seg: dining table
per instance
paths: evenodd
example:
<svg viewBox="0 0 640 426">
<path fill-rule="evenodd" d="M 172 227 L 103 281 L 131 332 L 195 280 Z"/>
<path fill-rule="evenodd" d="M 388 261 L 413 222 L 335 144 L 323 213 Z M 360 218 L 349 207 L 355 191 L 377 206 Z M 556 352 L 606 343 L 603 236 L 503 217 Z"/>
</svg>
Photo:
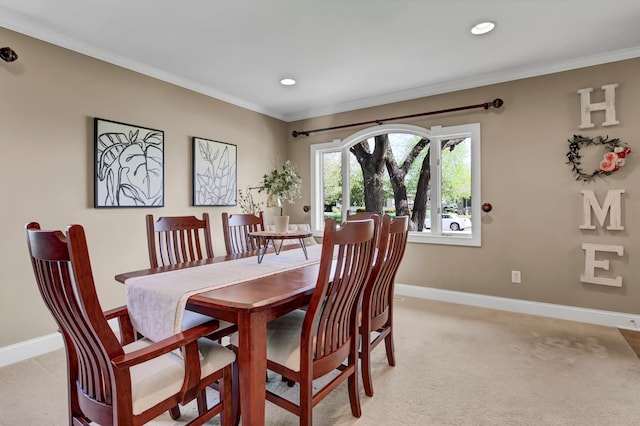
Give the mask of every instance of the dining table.
<svg viewBox="0 0 640 426">
<path fill-rule="evenodd" d="M 294 310 L 308 305 L 315 286 L 319 270 L 319 261 L 308 260 L 299 267 L 293 267 L 264 276 L 254 278 L 249 277 L 233 284 L 206 290 L 189 296 L 184 309 L 237 324 L 238 334 L 237 361 L 240 396 L 240 410 L 243 425 L 265 425 L 265 407 L 267 360 L 267 323 Z M 169 272 L 176 274 L 195 268 L 208 268 L 215 272 L 216 266 L 211 265 L 226 263 L 235 260 L 257 256 L 257 251 L 247 253 L 223 256 L 175 265 L 144 269 L 115 275 L 115 279 L 124 284 L 136 278 L 148 277 Z M 283 250 L 302 250 L 294 247 L 283 247 Z M 314 257 L 319 259 L 320 244 Z"/>
</svg>

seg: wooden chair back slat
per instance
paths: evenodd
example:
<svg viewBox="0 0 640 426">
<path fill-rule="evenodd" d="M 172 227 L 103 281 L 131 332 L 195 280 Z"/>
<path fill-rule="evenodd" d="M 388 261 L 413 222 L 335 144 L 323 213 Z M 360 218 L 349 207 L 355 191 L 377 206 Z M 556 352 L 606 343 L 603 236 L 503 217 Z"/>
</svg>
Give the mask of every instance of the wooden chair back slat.
<svg viewBox="0 0 640 426">
<path fill-rule="evenodd" d="M 256 241 L 248 235 L 249 232 L 260 231 L 265 231 L 263 211 L 257 215 L 251 214 L 233 214 L 229 215 L 227 212 L 222 212 L 222 223 L 224 236 L 225 246 L 227 254 L 239 254 L 256 250 L 257 248 Z"/>
<path fill-rule="evenodd" d="M 153 215 L 146 215 L 147 238 L 150 266 L 155 267 L 173 265 L 210 258 L 214 257 L 212 242 L 210 221 L 208 213 L 203 213 L 203 218 L 199 219 L 194 216 L 173 216 L 161 217 L 154 221 Z"/>
</svg>

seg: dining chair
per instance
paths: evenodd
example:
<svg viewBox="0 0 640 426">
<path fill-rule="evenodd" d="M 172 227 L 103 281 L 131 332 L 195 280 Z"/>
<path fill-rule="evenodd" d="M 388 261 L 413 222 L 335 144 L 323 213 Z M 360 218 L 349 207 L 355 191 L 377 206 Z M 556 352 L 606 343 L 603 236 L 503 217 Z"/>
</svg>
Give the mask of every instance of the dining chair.
<svg viewBox="0 0 640 426">
<path fill-rule="evenodd" d="M 264 220 L 264 215 L 262 211 L 258 215 L 250 214 L 233 214 L 229 215 L 226 211 L 222 213 L 222 220 L 225 245 L 227 254 L 239 254 L 251 251 L 257 250 L 257 245 L 255 239 L 250 237 L 248 233 L 254 231 L 265 231 Z"/>
<path fill-rule="evenodd" d="M 172 417 L 176 417 L 175 407 L 197 399 L 198 417 L 188 424 L 199 425 L 220 413 L 226 426 L 233 421 L 232 397 L 232 364 L 235 360 L 234 352 L 208 339 L 202 339 L 218 329 L 217 320 L 184 331 L 157 342 L 137 338 L 125 306 L 103 312 L 97 296 L 84 229 L 79 225 L 70 225 L 66 232 L 41 230 L 39 223 L 31 222 L 26 227 L 27 242 L 36 281 L 43 299 L 58 325 L 65 344 L 67 358 L 69 426 L 86 426 L 90 424 L 130 426 L 145 424 L 165 411 L 170 411 Z M 206 399 L 206 388 L 220 380 L 220 401 L 209 408 Z M 118 319 L 120 338 L 116 337 L 108 322 L 112 319 Z"/>
<path fill-rule="evenodd" d="M 347 380 L 350 404 L 353 416 L 360 417 L 361 411 L 358 388 L 358 346 L 357 309 L 363 286 L 368 278 L 373 250 L 374 220 L 347 222 L 337 229 L 334 219 L 328 219 L 325 224 L 319 270 L 314 291 L 307 311 L 295 310 L 267 324 L 267 369 L 299 384 L 299 404 L 294 403 L 270 391 L 266 390 L 266 399 L 298 416 L 301 425 L 312 425 L 312 408 L 341 383 Z M 326 385 L 314 393 L 313 380 L 337 371 L 337 375 Z M 233 335 L 232 342 L 237 341 L 237 335 Z"/>
<path fill-rule="evenodd" d="M 171 216 L 159 217 L 156 221 L 151 213 L 146 216 L 147 240 L 150 268 L 175 265 L 189 262 L 213 258 L 214 254 L 212 246 L 211 229 L 209 215 L 205 212 L 200 220 L 194 216 Z M 183 321 L 183 327 L 188 328 L 210 320 L 212 318 L 186 310 Z M 219 320 L 219 329 L 209 338 L 220 339 L 237 331 L 237 325 L 229 322 Z"/>
<path fill-rule="evenodd" d="M 211 227 L 208 213 L 204 212 L 201 219 L 194 216 L 171 216 L 159 217 L 156 221 L 151 213 L 146 216 L 147 239 L 150 267 L 166 266 L 205 259 L 214 257 Z"/>
<path fill-rule="evenodd" d="M 212 242 L 212 232 L 208 213 L 204 212 L 201 219 L 194 216 L 167 216 L 155 218 L 151 213 L 146 216 L 147 240 L 150 268 L 175 265 L 189 262 L 213 258 L 214 254 Z M 219 327 L 209 338 L 222 344 L 222 338 L 228 336 L 237 331 L 237 324 L 219 320 Z M 186 310 L 184 314 L 183 321 L 183 330 L 207 322 L 213 318 L 198 313 Z M 177 406 L 173 412 L 173 416 L 179 416 L 180 410 Z M 234 364 L 234 380 L 237 380 L 237 365 Z M 234 405 L 234 418 L 238 415 L 238 407 Z"/>
<path fill-rule="evenodd" d="M 371 352 L 381 341 L 385 341 L 387 359 L 389 366 L 395 366 L 395 360 L 393 334 L 393 304 L 395 277 L 406 248 L 408 233 L 409 216 L 399 216 L 392 220 L 390 216 L 385 215 L 382 219 L 373 269 L 364 288 L 362 303 L 362 315 L 360 328 L 361 340 L 360 354 L 363 385 L 367 396 L 373 396 L 373 389 L 371 371 Z M 372 341 L 372 333 L 375 333 Z"/>
</svg>

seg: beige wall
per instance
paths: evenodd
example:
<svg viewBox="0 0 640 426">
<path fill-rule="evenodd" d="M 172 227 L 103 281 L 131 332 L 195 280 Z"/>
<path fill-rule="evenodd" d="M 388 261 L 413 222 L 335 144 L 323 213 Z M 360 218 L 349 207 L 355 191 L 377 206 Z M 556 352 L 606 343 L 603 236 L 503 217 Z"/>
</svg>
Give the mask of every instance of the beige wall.
<svg viewBox="0 0 640 426">
<path fill-rule="evenodd" d="M 196 136 L 238 144 L 239 187 L 256 184 L 277 154 L 294 160 L 305 180 L 302 201 L 288 209 L 293 222 L 309 222 L 301 207 L 309 202 L 309 144 L 347 137 L 362 127 L 292 138 L 290 132 L 485 102 L 500 97 L 506 102 L 502 110 L 477 110 L 413 119 L 405 122 L 426 127 L 480 122 L 482 126 L 482 201 L 492 203 L 495 210 L 482 216 L 483 247 L 474 248 L 440 245 L 410 244 L 397 281 L 401 283 L 558 304 L 640 314 L 640 262 L 635 261 L 640 247 L 640 226 L 635 218 L 640 211 L 640 150 L 638 143 L 640 107 L 640 59 L 615 63 L 286 124 L 280 121 L 2 29 L 0 39 L 20 54 L 18 63 L 0 63 L 0 186 L 3 237 L 0 244 L 0 347 L 54 332 L 55 326 L 38 293 L 28 259 L 23 228 L 26 222 L 37 219 L 44 227 L 61 228 L 72 222 L 86 227 L 99 295 L 106 309 L 124 303 L 124 289 L 112 279 L 115 274 L 147 266 L 144 214 L 198 214 L 208 210 L 216 227 L 223 208 L 191 208 L 191 136 Z M 165 132 L 165 207 L 161 209 L 93 209 L 93 116 L 159 129 Z M 611 177 L 588 184 L 575 181 L 565 159 L 568 138 L 577 133 L 587 136 L 606 135 L 620 138 L 634 149 L 626 166 Z M 581 189 L 593 189 L 601 199 L 608 189 L 623 189 L 623 232 L 578 230 L 582 216 Z M 579 89 L 618 82 L 617 101 L 618 126 L 579 131 Z M 582 242 L 624 245 L 625 255 L 620 259 L 611 257 L 613 271 L 624 278 L 622 289 L 581 283 L 578 278 L 583 268 Z M 523 285 L 510 283 L 510 270 L 522 270 Z M 214 248 L 219 254 L 225 251 L 220 233 L 214 235 Z M 600 125 L 604 114 L 594 113 L 593 122 Z"/>
<path fill-rule="evenodd" d="M 63 228 L 72 223 L 80 223 L 85 227 L 100 299 L 106 309 L 124 303 L 124 288 L 112 278 L 118 273 L 146 267 L 148 263 L 144 219 L 145 214 L 164 215 L 199 214 L 209 211 L 215 230 L 221 226 L 220 214 L 225 208 L 191 207 L 191 137 L 196 136 L 236 144 L 238 148 L 238 178 L 240 187 L 256 184 L 278 154 L 285 157 L 285 126 L 283 122 L 6 30 L 0 29 L 1 44 L 10 46 L 19 53 L 19 61 L 9 64 L 0 60 L 0 187 L 2 235 L 0 242 L 0 269 L 2 276 L 0 287 L 0 347 L 55 332 L 56 328 L 39 295 L 30 266 L 23 227 L 29 221 L 39 221 L 45 228 Z M 163 130 L 165 138 L 165 208 L 93 209 L 93 116 Z M 218 231 L 214 236 L 214 251 L 223 254 L 225 245 Z M 241 211 L 236 206 L 228 211 Z"/>
<path fill-rule="evenodd" d="M 640 95 L 640 58 L 610 64 L 440 95 L 416 100 L 291 123 L 288 130 L 307 130 L 482 103 L 501 97 L 506 104 L 499 110 L 473 110 L 413 119 L 403 122 L 426 127 L 480 122 L 482 127 L 482 199 L 475 202 L 490 202 L 494 207 L 492 212 L 482 215 L 482 248 L 410 243 L 397 278 L 399 283 L 572 306 L 638 314 L 640 310 L 640 225 L 637 218 L 640 213 Z M 575 134 L 592 137 L 599 135 L 620 138 L 634 150 L 625 166 L 612 176 L 589 184 L 575 181 L 565 157 L 568 150 L 567 140 Z M 608 189 L 625 189 L 621 208 L 625 231 L 582 231 L 578 229 L 582 222 L 582 200 L 580 190 L 593 189 L 601 202 Z M 579 277 L 584 267 L 583 242 L 624 245 L 625 255 L 620 258 L 602 253 L 597 257 L 610 258 L 613 271 L 624 278 L 622 288 L 581 283 Z M 576 90 L 593 86 L 592 102 L 603 101 L 601 85 L 618 82 L 616 93 L 618 126 L 601 127 L 604 112 L 593 113 L 594 129 L 580 131 L 580 102 Z M 305 175 L 309 176 L 309 144 L 345 138 L 365 127 L 357 127 L 289 138 L 289 156 Z M 511 270 L 522 271 L 522 284 L 511 284 Z M 597 163 L 584 164 L 589 173 L 597 168 Z M 304 186 L 304 199 L 309 202 L 309 185 Z M 613 275 L 601 270 L 598 275 Z"/>
</svg>

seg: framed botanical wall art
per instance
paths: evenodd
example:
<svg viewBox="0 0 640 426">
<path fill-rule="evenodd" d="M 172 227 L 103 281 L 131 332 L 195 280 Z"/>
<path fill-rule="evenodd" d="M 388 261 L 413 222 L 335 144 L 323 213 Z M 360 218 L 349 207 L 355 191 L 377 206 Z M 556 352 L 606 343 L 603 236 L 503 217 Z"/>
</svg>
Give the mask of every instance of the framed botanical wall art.
<svg viewBox="0 0 640 426">
<path fill-rule="evenodd" d="M 95 137 L 94 166 L 95 177 L 94 186 L 94 207 L 99 208 L 106 207 L 110 208 L 127 207 L 164 207 L 164 135 L 163 131 L 98 118 L 94 118 L 94 133 Z"/>
<path fill-rule="evenodd" d="M 195 137 L 193 137 L 193 206 L 235 206 L 237 202 L 237 146 L 232 144 Z"/>
</svg>

